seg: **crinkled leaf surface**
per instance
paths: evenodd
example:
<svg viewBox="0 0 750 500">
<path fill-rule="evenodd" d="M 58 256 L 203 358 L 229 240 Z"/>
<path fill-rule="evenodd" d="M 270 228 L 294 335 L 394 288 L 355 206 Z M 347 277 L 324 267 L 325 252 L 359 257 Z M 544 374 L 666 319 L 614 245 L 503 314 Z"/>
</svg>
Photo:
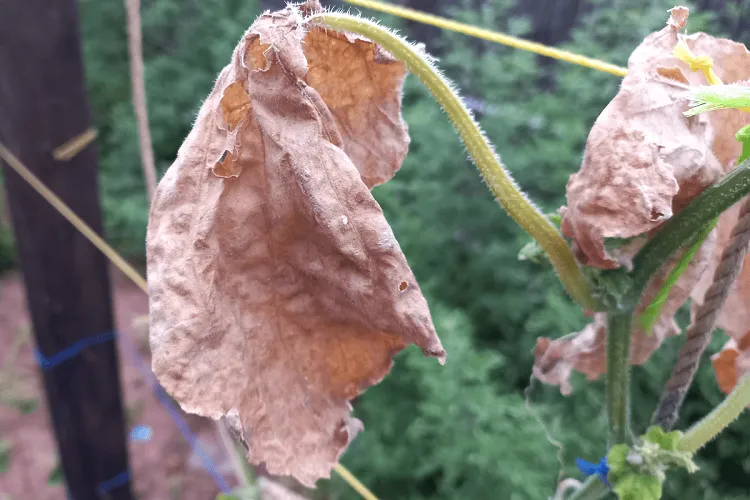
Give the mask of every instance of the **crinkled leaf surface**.
<svg viewBox="0 0 750 500">
<path fill-rule="evenodd" d="M 292 5 L 283 11 L 262 15 L 245 34 L 200 111 L 196 123 L 159 186 L 150 215 L 147 242 L 153 369 L 163 386 L 187 411 L 216 419 L 227 414 L 246 444 L 249 461 L 265 464 L 271 474 L 291 474 L 308 486 L 326 476 L 362 425 L 350 415 L 350 400 L 387 375 L 394 355 L 412 342 L 442 362 L 446 355 L 434 331 L 427 304 L 389 226 L 368 188 L 389 179 L 398 169 L 408 147 L 408 136 L 399 109 L 405 68 L 369 41 L 316 28 L 307 33 L 302 26 L 302 11 Z"/>
<path fill-rule="evenodd" d="M 687 9 L 675 8 L 665 29 L 648 36 L 630 57 L 626 76 L 618 93 L 597 119 L 589 134 L 581 169 L 571 177 L 567 189 L 568 206 L 563 209 L 563 233 L 574 239 L 580 260 L 591 266 L 609 268 L 628 265 L 633 254 L 615 257 L 604 248 L 606 238 L 628 238 L 649 233 L 656 229 L 732 166 L 740 153 L 741 147 L 734 139 L 734 134 L 744 125 L 750 123 L 750 114 L 737 110 L 727 110 L 690 117 L 682 115 L 689 107 L 688 85 L 706 85 L 703 73 L 691 71 L 687 64 L 675 58 L 672 53 L 687 19 Z M 742 44 L 699 33 L 684 37 L 689 47 L 698 55 L 712 57 L 717 74 L 727 83 L 750 79 L 750 54 Z"/>
<path fill-rule="evenodd" d="M 687 64 L 674 57 L 672 51 L 681 36 L 695 54 L 712 57 L 717 75 L 727 84 L 750 79 L 750 55 L 744 45 L 701 33 L 685 36 L 680 34 L 688 19 L 687 8 L 672 9 L 666 28 L 649 35 L 630 57 L 626 76 L 619 92 L 597 119 L 589 135 L 581 169 L 571 177 L 567 187 L 568 206 L 561 208 L 563 233 L 572 239 L 578 257 L 584 264 L 601 268 L 630 267 L 634 256 L 646 240 L 658 231 L 661 225 L 735 164 L 742 146 L 733 138 L 738 129 L 750 122 L 750 114 L 737 110 L 723 110 L 686 118 L 683 113 L 689 106 L 688 85 L 706 85 L 704 74 L 691 71 Z M 597 315 L 596 320 L 579 333 L 556 340 L 538 339 L 534 372 L 543 382 L 560 385 L 564 394 L 570 391 L 568 378 L 573 368 L 594 379 L 604 372 L 606 327 L 604 315 Z M 679 332 L 672 317 L 691 294 L 694 299 L 708 287 L 723 244 L 721 240 L 722 223 L 732 216 L 725 212 L 717 229 L 708 238 L 670 293 L 653 327 L 652 338 L 636 327 L 631 346 L 631 363 L 642 365 L 666 338 Z M 678 256 L 649 285 L 635 313 L 639 317 L 661 287 Z M 745 293 L 741 278 L 731 299 L 750 303 L 750 279 Z M 742 309 L 736 321 L 748 325 L 750 309 L 738 303 L 726 306 L 724 315 L 738 307 Z M 607 242 L 613 239 L 638 238 L 614 252 Z"/>
</svg>

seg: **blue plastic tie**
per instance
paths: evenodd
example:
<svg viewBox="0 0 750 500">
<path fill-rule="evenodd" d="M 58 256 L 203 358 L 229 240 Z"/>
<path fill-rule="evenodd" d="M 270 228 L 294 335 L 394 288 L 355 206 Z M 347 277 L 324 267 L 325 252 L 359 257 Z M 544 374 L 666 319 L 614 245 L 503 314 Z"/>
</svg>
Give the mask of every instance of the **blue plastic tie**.
<svg viewBox="0 0 750 500">
<path fill-rule="evenodd" d="M 42 370 L 48 370 L 57 366 L 67 360 L 76 356 L 86 348 L 111 341 L 116 337 L 114 331 L 98 334 L 79 340 L 69 347 L 49 357 L 45 356 L 39 349 L 34 348 L 34 354 L 37 361 Z"/>
<path fill-rule="evenodd" d="M 154 394 L 170 415 L 183 436 L 190 445 L 194 453 L 198 455 L 204 467 L 214 479 L 220 490 L 224 493 L 231 493 L 232 489 L 228 484 L 209 455 L 203 449 L 198 438 L 190 429 L 187 423 L 173 403 L 168 395 L 158 382 L 145 361 L 139 353 L 137 347 L 124 333 L 120 338 L 130 346 L 128 350 L 132 360 L 141 373 L 144 379 L 148 382 L 151 389 Z"/>
<path fill-rule="evenodd" d="M 148 441 L 151 439 L 153 432 L 151 427 L 146 425 L 140 425 L 133 428 L 130 434 L 130 439 L 133 441 Z"/>
<path fill-rule="evenodd" d="M 119 339 L 126 340 L 130 347 L 129 351 L 134 362 L 159 402 L 163 405 L 192 449 L 199 457 L 203 465 L 216 482 L 220 490 L 224 493 L 231 493 L 232 490 L 209 455 L 204 451 L 197 437 L 190 429 L 187 423 L 164 390 L 160 385 L 145 361 L 140 355 L 134 343 L 123 334 Z M 114 331 L 95 335 L 79 340 L 69 347 L 48 358 L 36 348 L 34 354 L 41 369 L 46 370 L 51 369 L 69 359 L 74 357 L 86 348 L 114 340 L 117 335 Z M 100 494 L 110 491 L 127 483 L 130 479 L 130 471 L 124 471 L 112 478 L 99 484 L 97 489 Z M 136 426 L 130 434 L 132 440 L 149 440 L 153 432 L 149 426 Z M 69 500 L 74 500 L 72 493 L 68 490 L 67 495 Z"/>
<path fill-rule="evenodd" d="M 125 485 L 129 481 L 130 477 L 129 471 L 123 471 L 117 475 L 99 484 L 97 488 L 98 493 L 103 494 L 108 492 L 118 487 Z"/>
<path fill-rule="evenodd" d="M 602 457 L 599 463 L 592 463 L 580 458 L 576 458 L 576 464 L 581 472 L 587 477 L 594 475 L 598 477 L 607 487 L 612 488 L 608 480 L 609 468 L 606 457 Z"/>
</svg>

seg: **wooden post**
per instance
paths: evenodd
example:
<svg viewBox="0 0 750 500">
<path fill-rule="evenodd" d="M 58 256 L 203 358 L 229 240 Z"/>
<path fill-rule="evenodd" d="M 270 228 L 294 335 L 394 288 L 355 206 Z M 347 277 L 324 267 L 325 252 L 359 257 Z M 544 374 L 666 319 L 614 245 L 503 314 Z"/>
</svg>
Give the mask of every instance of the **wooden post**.
<svg viewBox="0 0 750 500">
<path fill-rule="evenodd" d="M 3 2 L 0 30 L 0 141 L 97 232 L 102 226 L 97 186 L 96 153 L 92 144 L 66 162 L 53 160 L 53 149 L 87 130 L 91 123 L 84 81 L 76 0 L 23 0 Z M 11 169 L 3 163 L 5 184 L 38 352 L 49 358 L 86 338 L 114 330 L 107 262 L 104 256 Z M 43 370 L 45 392 L 59 449 L 61 464 L 71 497 L 77 500 L 129 500 L 133 498 L 130 484 L 125 421 L 120 393 L 118 360 L 114 341 L 106 341 L 86 348 L 72 358 Z M 38 482 L 46 482 L 47 477 L 37 477 Z"/>
</svg>

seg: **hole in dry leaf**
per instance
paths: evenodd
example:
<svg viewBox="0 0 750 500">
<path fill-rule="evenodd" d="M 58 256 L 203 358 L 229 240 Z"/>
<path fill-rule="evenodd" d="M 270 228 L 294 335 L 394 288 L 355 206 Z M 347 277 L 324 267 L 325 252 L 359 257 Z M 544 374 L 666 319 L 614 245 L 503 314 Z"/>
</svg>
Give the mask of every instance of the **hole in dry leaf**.
<svg viewBox="0 0 750 500">
<path fill-rule="evenodd" d="M 399 286 L 399 290 L 400 292 L 404 292 L 408 287 L 408 283 L 404 281 L 402 281 Z"/>
<path fill-rule="evenodd" d="M 217 163 L 222 163 L 224 162 L 226 158 L 229 153 L 229 151 L 225 150 L 222 154 L 220 158 Z"/>
</svg>

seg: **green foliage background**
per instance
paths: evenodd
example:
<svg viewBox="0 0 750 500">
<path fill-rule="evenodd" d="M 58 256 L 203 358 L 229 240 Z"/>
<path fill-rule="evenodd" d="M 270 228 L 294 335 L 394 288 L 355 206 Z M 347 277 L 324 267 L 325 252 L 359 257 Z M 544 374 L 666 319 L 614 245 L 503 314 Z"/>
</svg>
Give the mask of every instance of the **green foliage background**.
<svg viewBox="0 0 750 500">
<path fill-rule="evenodd" d="M 382 498 L 415 499 L 499 498 L 516 500 L 545 498 L 552 493 L 561 467 L 556 449 L 546 432 L 564 445 L 562 473 L 578 477 L 572 461 L 577 455 L 595 462 L 605 451 L 602 384 L 575 377 L 573 397 L 563 398 L 555 388 L 532 386 L 527 407 L 523 390 L 529 385 L 535 340 L 540 336 L 556 337 L 579 329 L 586 321 L 565 295 L 552 273 L 516 259 L 526 239 L 494 202 L 442 112 L 411 76 L 404 95 L 404 111 L 413 143 L 401 172 L 390 182 L 374 191 L 430 302 L 438 330 L 449 354 L 444 368 L 412 348 L 398 357 L 393 373 L 359 399 L 354 410 L 367 426 L 344 457 L 344 462 Z M 588 129 L 619 87 L 618 78 L 566 64 L 538 64 L 537 56 L 445 32 L 438 39 L 439 65 L 465 94 L 483 100 L 487 106 L 480 115 L 482 125 L 520 185 L 548 212 L 564 204 L 564 189 L 569 175 L 578 169 Z M 159 175 L 167 169 L 220 69 L 228 62 L 235 44 L 260 11 L 257 2 L 245 0 L 152 0 L 143 2 L 144 44 L 149 114 Z M 80 0 L 88 86 L 99 135 L 101 187 L 107 237 L 128 259 L 143 263 L 147 207 L 131 100 L 123 2 Z M 645 35 L 662 27 L 671 2 L 647 0 L 589 1 L 574 27 L 566 48 L 625 66 L 629 53 Z M 699 455 L 700 473 L 693 477 L 673 477 L 667 483 L 665 499 L 750 499 L 750 427 L 734 426 Z M 642 368 L 636 369 L 633 391 L 634 420 L 644 431 L 681 342 L 673 338 Z M 496 0 L 458 7 L 446 13 L 471 23 L 523 36 L 531 30 L 530 21 L 518 16 L 514 0 Z M 709 411 L 721 398 L 707 361 L 684 407 L 682 428 Z M 732 1 L 733 14 L 690 16 L 690 31 L 737 32 L 736 17 L 750 9 Z M 333 498 L 353 498 L 351 490 L 338 478 L 320 484 L 320 493 Z M 0 228 L 0 261 L 13 259 L 6 231 Z M 408 27 L 394 18 L 363 11 L 408 34 Z"/>
</svg>

